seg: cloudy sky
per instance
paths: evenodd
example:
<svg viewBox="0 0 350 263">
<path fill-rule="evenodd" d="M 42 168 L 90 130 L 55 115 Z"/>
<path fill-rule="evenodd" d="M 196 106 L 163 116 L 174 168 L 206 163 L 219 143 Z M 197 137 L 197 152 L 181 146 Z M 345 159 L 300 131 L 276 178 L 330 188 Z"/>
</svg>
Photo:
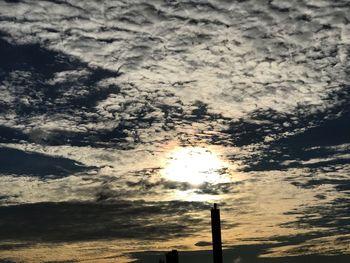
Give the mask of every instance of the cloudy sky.
<svg viewBox="0 0 350 263">
<path fill-rule="evenodd" d="M 337 256 L 350 254 L 350 5 L 348 0 L 89 0 L 0 0 L 0 262 L 133 262 L 157 262 L 160 252 L 176 248 L 185 251 L 188 262 L 193 262 L 193 255 L 205 262 L 209 257 L 196 251 L 210 250 L 210 208 L 215 201 L 221 206 L 224 244 L 227 262 L 252 262 L 239 255 L 249 253 L 255 256 L 274 257 L 309 255 L 332 255 Z"/>
</svg>

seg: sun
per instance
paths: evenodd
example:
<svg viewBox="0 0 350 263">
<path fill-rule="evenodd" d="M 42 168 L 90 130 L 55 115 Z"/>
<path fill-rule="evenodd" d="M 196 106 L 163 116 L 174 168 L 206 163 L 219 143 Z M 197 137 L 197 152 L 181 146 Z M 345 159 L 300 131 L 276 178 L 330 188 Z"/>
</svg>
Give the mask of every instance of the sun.
<svg viewBox="0 0 350 263">
<path fill-rule="evenodd" d="M 228 165 L 223 161 L 213 152 L 206 148 L 198 147 L 178 147 L 168 154 L 164 168 L 161 173 L 164 178 L 171 181 L 184 182 L 194 185 L 199 185 L 205 183 L 219 183 L 227 181 L 227 176 L 226 172 Z"/>
</svg>

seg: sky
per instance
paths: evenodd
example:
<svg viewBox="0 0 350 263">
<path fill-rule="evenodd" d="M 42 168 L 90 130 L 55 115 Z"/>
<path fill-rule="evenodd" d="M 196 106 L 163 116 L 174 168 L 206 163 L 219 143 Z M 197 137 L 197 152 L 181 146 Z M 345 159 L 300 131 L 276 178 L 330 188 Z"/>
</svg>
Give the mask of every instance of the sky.
<svg viewBox="0 0 350 263">
<path fill-rule="evenodd" d="M 273 257 L 277 260 L 308 255 L 311 262 L 321 262 L 323 256 L 333 256 L 333 262 L 346 262 L 350 253 L 350 53 L 350 3 L 346 0 L 101 0 L 0 0 L 0 262 L 157 262 L 164 251 L 179 249 L 181 262 L 212 262 L 208 252 L 211 248 L 210 209 L 215 201 L 221 208 L 223 244 L 227 263 L 254 262 Z"/>
</svg>

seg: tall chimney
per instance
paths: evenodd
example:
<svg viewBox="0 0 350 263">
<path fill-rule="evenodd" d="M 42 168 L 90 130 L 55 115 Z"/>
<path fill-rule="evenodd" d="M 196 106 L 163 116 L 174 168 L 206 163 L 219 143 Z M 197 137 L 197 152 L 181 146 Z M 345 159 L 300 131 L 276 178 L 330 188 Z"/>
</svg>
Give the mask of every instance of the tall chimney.
<svg viewBox="0 0 350 263">
<path fill-rule="evenodd" d="M 217 208 L 217 204 L 215 203 L 213 208 L 211 210 L 211 217 L 212 235 L 213 255 L 213 262 L 216 263 L 223 263 L 222 248 L 221 232 L 220 213 L 220 209 Z"/>
</svg>

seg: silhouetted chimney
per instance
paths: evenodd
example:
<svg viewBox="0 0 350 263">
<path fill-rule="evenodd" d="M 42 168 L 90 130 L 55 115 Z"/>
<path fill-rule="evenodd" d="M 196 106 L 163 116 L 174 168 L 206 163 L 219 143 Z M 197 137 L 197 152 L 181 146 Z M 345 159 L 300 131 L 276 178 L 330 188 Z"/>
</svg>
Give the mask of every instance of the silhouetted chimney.
<svg viewBox="0 0 350 263">
<path fill-rule="evenodd" d="M 214 204 L 214 206 L 211 210 L 211 217 L 212 235 L 213 255 L 213 262 L 216 263 L 223 263 L 222 249 L 221 230 L 220 215 L 220 211 L 217 207 L 217 204 Z"/>
<path fill-rule="evenodd" d="M 173 250 L 167 253 L 166 254 L 166 263 L 179 263 L 178 252 L 177 250 Z"/>
</svg>

